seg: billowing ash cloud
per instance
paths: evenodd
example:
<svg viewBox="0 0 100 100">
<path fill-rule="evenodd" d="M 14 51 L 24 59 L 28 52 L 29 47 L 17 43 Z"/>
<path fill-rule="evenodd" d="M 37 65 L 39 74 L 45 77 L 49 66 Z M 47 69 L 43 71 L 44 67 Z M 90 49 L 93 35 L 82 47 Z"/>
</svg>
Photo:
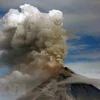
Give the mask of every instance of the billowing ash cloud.
<svg viewBox="0 0 100 100">
<path fill-rule="evenodd" d="M 48 12 L 50 13 L 44 13 L 40 12 L 37 8 L 28 4 L 26 4 L 20 6 L 21 11 L 19 11 L 16 9 L 10 9 L 9 11 L 2 19 L 3 30 L 1 34 L 0 32 L 0 48 L 7 51 L 6 53 L 1 54 L 1 58 L 6 59 L 6 60 L 4 61 L 13 63 L 15 67 L 16 67 L 23 72 L 29 73 L 31 74 L 36 72 L 36 69 L 40 71 L 43 69 L 47 70 L 49 67 L 49 71 L 51 71 L 51 68 L 58 67 L 63 65 L 63 61 L 66 56 L 67 52 L 66 44 L 67 36 L 65 35 L 67 31 L 62 28 L 63 22 L 63 15 L 61 11 L 57 10 L 52 10 Z M 35 72 L 34 70 L 35 68 Z"/>
</svg>

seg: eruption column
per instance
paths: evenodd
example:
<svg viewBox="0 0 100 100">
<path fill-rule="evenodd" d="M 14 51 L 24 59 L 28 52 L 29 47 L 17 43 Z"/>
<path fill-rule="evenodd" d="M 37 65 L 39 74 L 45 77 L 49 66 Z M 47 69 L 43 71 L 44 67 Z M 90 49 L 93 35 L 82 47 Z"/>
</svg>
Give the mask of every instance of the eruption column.
<svg viewBox="0 0 100 100">
<path fill-rule="evenodd" d="M 9 11 L 2 19 L 3 30 L 1 34 L 0 35 L 0 48 L 3 49 L 8 50 L 7 55 L 12 58 L 15 67 L 17 66 L 18 69 L 23 72 L 32 74 L 36 72 L 36 70 L 38 71 L 45 70 L 45 71 L 49 70 L 49 72 L 54 73 L 60 69 L 63 64 L 63 60 L 65 59 L 67 52 L 66 41 L 67 39 L 66 32 L 67 31 L 62 28 L 63 22 L 63 15 L 61 11 L 57 10 L 52 10 L 48 12 L 50 13 L 43 13 L 39 11 L 36 7 L 32 6 L 30 4 L 26 4 L 20 6 L 21 11 L 20 12 L 16 9 L 10 9 Z M 17 55 L 17 56 L 14 55 L 18 54 Z"/>
</svg>

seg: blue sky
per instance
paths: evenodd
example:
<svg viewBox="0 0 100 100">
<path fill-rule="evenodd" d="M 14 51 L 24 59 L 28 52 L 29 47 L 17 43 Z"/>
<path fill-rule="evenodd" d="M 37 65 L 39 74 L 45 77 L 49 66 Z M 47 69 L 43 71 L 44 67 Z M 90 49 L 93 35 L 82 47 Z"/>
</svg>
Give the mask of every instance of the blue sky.
<svg viewBox="0 0 100 100">
<path fill-rule="evenodd" d="M 0 18 L 2 18 L 7 11 L 11 8 L 17 8 L 22 4 L 28 3 L 32 5 L 37 7 L 38 8 L 42 11 L 47 12 L 52 9 L 57 9 L 62 11 L 64 15 L 64 25 L 63 27 L 68 30 L 78 29 L 77 30 L 75 34 L 81 38 L 69 40 L 67 41 L 68 45 L 68 55 L 64 62 L 66 63 L 64 64 L 77 62 L 81 63 L 80 62 L 88 63 L 87 62 L 91 63 L 96 62 L 100 62 L 100 5 L 100 1 L 98 0 L 15 0 L 17 1 L 9 0 L 0 0 Z M 100 63 L 99 64 L 97 63 L 97 67 L 98 65 L 100 69 Z M 1 30 L 1 25 L 0 28 Z"/>
<path fill-rule="evenodd" d="M 90 36 L 86 35 L 82 35 L 84 36 L 81 36 L 80 40 L 69 40 L 68 43 L 69 47 L 68 45 L 68 50 L 69 52 L 67 57 L 65 61 L 65 62 L 80 61 L 100 61 L 100 39 Z"/>
<path fill-rule="evenodd" d="M 9 68 L 4 66 L 5 67 L 0 68 L 0 76 L 2 76 L 8 73 L 10 70 Z"/>
</svg>

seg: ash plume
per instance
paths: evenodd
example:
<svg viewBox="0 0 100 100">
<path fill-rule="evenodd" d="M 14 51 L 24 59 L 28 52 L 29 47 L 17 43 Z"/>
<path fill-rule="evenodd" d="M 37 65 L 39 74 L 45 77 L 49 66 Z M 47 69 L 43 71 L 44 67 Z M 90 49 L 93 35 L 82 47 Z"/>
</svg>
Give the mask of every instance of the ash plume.
<svg viewBox="0 0 100 100">
<path fill-rule="evenodd" d="M 9 57 L 14 67 L 23 72 L 32 74 L 36 72 L 37 69 L 37 71 L 46 70 L 44 71 L 49 70 L 49 72 L 55 73 L 55 72 L 53 72 L 52 68 L 56 68 L 55 69 L 54 71 L 56 71 L 60 68 L 59 67 L 63 66 L 63 60 L 65 59 L 67 52 L 66 40 L 69 38 L 66 35 L 66 30 L 62 28 L 63 22 L 63 15 L 61 11 L 57 10 L 52 10 L 47 13 L 43 13 L 39 11 L 36 7 L 30 5 L 30 4 L 20 5 L 20 11 L 19 11 L 16 9 L 10 9 L 8 13 L 2 18 L 2 23 L 3 29 L 1 34 L 0 32 L 0 48 L 7 51 L 5 55 L 5 53 L 1 54 L 1 58 L 3 57 L 4 60 L 6 56 L 6 58 L 9 63 Z"/>
</svg>

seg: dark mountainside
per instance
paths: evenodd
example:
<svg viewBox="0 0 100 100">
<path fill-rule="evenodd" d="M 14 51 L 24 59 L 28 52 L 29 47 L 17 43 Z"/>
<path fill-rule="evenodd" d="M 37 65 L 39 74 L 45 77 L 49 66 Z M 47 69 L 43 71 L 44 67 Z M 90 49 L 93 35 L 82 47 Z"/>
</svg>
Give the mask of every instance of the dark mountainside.
<svg viewBox="0 0 100 100">
<path fill-rule="evenodd" d="M 53 77 L 47 81 L 41 84 L 41 85 L 27 93 L 25 95 L 18 99 L 16 100 L 100 100 L 100 90 L 98 89 L 92 85 L 90 85 L 82 83 L 75 84 L 59 85 L 57 85 L 59 86 L 55 85 L 56 84 L 55 81 L 59 82 L 60 81 L 67 79 L 69 77 L 67 77 L 63 74 L 61 74 L 57 77 Z M 55 87 L 57 86 L 57 88 Z M 49 85 L 50 84 L 52 85 Z"/>
</svg>

